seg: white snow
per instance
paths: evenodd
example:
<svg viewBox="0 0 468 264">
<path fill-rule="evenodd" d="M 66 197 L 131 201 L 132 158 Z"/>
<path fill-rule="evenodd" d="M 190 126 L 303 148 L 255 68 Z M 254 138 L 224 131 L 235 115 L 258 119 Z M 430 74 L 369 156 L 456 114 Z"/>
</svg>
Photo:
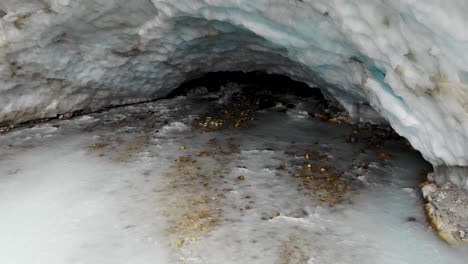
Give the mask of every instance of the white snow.
<svg viewBox="0 0 468 264">
<path fill-rule="evenodd" d="M 45 0 L 32 3 L 28 0 L 2 0 L 0 9 L 7 13 L 0 21 L 0 121 L 21 121 L 84 108 L 96 109 L 107 105 L 140 101 L 162 96 L 185 80 L 206 72 L 229 70 L 262 70 L 287 75 L 311 85 L 320 86 L 352 112 L 355 104 L 368 103 L 435 166 L 468 166 L 468 32 L 468 6 L 465 0 L 442 1 L 438 0 L 353 1 L 343 0 L 189 0 L 76 0 Z M 457 185 L 468 187 L 467 177 Z"/>
<path fill-rule="evenodd" d="M 51 264 L 68 263 L 169 263 L 170 257 L 167 252 L 167 242 L 162 238 L 161 231 L 165 225 L 163 219 L 157 214 L 152 197 L 151 185 L 157 178 L 133 177 L 141 169 L 136 166 L 128 166 L 97 160 L 88 155 L 84 146 L 90 139 L 86 137 L 75 136 L 58 139 L 53 135 L 53 140 L 48 142 L 43 146 L 36 146 L 5 157 L 1 160 L 0 185 L 0 231 L 2 238 L 0 245 L 0 262 L 6 264 L 47 263 Z M 27 141 L 36 145 L 38 140 Z"/>
<path fill-rule="evenodd" d="M 362 142 L 352 143 L 347 140 L 352 127 L 278 112 L 278 106 L 259 112 L 248 128 L 230 129 L 213 132 L 204 132 L 192 127 L 195 118 L 204 114 L 217 101 L 179 97 L 148 104 L 114 109 L 106 112 L 69 120 L 51 122 L 17 130 L 0 136 L 0 260 L 2 264 L 27 264 L 36 263 L 59 264 L 78 263 L 83 264 L 210 263 L 304 263 L 341 264 L 362 263 L 415 264 L 466 263 L 467 251 L 451 247 L 439 239 L 426 221 L 419 195 L 413 195 L 422 178 L 418 176 L 419 170 L 429 165 L 415 152 L 411 151 L 398 140 L 388 140 L 381 150 L 393 154 L 392 159 L 381 159 Z M 325 153 L 332 165 L 345 171 L 348 178 L 366 177 L 366 184 L 355 182 L 348 195 L 350 201 L 334 207 L 321 206 L 292 175 L 294 168 L 302 167 L 302 153 L 313 150 Z M 191 224 L 178 225 L 188 215 L 203 213 L 212 215 L 216 224 L 207 229 L 192 229 Z M 317 104 L 303 99 L 292 112 L 308 111 Z M 175 160 L 189 155 L 196 160 L 195 165 L 179 163 Z M 356 168 L 353 164 L 357 161 L 369 161 L 369 169 Z M 197 155 L 202 151 L 208 151 L 209 156 Z M 198 203 L 206 195 L 208 202 Z M 286 169 L 276 169 L 282 163 Z M 221 218 L 212 212 L 221 212 Z"/>
</svg>

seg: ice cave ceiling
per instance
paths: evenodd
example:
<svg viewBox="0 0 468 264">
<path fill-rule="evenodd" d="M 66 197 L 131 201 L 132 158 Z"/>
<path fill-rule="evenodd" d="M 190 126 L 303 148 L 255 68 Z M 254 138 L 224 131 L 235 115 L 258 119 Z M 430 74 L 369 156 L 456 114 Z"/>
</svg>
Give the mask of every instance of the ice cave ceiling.
<svg viewBox="0 0 468 264">
<path fill-rule="evenodd" d="M 260 70 L 284 75 L 320 88 L 343 105 L 353 115 L 357 104 L 368 103 L 434 165 L 468 166 L 468 31 L 467 0 L 438 1 L 387 0 L 254 0 L 36 0 L 0 0 L 0 122 L 17 122 L 55 115 L 79 109 L 96 109 L 110 105 L 142 101 L 163 96 L 185 81 L 207 72 L 224 71 L 249 71 Z"/>
</svg>

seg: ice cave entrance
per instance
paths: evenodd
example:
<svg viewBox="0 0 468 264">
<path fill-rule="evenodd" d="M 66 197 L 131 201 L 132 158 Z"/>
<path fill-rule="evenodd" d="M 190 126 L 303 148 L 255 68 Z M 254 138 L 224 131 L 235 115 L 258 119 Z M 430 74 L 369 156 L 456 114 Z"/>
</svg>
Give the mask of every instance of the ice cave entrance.
<svg viewBox="0 0 468 264">
<path fill-rule="evenodd" d="M 288 77 L 260 72 L 213 72 L 191 78 L 164 98 L 144 103 L 129 104 L 95 112 L 77 112 L 66 116 L 9 127 L 0 138 L 0 207 L 3 213 L 0 225 L 0 259 L 0 263 L 30 263 L 46 261 L 50 264 L 77 263 L 305 263 L 414 263 L 418 264 L 465 263 L 468 256 L 465 248 L 452 246 L 437 237 L 437 233 L 445 239 L 450 240 L 426 219 L 420 188 L 432 166 L 387 124 L 364 104 L 360 109 L 360 115 L 368 122 L 350 118 L 347 112 L 324 91 L 293 80 Z"/>
</svg>

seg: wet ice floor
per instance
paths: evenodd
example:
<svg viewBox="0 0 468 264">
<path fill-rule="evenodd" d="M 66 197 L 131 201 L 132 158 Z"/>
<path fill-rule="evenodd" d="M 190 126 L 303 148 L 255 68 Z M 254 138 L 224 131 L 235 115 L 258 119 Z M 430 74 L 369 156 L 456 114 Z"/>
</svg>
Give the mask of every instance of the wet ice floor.
<svg viewBox="0 0 468 264">
<path fill-rule="evenodd" d="M 227 113 L 240 128 L 210 129 L 221 121 L 206 114 L 218 103 L 215 99 L 179 97 L 175 99 L 122 108 L 62 121 L 54 121 L 0 135 L 0 264 L 124 263 L 138 264 L 155 263 L 373 263 L 467 263 L 468 252 L 464 249 L 453 248 L 439 240 L 426 222 L 418 187 L 424 176 L 419 171 L 429 167 L 416 152 L 412 151 L 399 139 L 384 136 L 349 125 L 323 121 L 308 115 L 306 111 L 314 111 L 313 102 L 297 101 L 295 108 L 287 109 L 279 106 L 256 112 L 242 111 Z"/>
</svg>

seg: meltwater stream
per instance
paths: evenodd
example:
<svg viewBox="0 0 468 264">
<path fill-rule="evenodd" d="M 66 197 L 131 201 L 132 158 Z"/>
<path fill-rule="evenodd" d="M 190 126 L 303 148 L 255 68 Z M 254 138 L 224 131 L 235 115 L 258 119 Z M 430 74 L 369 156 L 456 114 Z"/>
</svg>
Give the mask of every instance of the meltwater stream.
<svg viewBox="0 0 468 264">
<path fill-rule="evenodd" d="M 295 263 L 444 264 L 467 263 L 468 250 L 449 246 L 439 239 L 426 220 L 418 187 L 429 165 L 401 139 L 387 129 L 363 125 L 355 126 L 336 120 L 324 120 L 314 100 L 283 96 L 270 107 L 257 107 L 258 102 L 241 97 L 230 103 L 232 92 L 222 95 L 194 94 L 156 102 L 119 108 L 62 121 L 58 120 L 15 130 L 0 136 L 0 264 L 130 263 L 135 264 L 160 263 Z"/>
</svg>

